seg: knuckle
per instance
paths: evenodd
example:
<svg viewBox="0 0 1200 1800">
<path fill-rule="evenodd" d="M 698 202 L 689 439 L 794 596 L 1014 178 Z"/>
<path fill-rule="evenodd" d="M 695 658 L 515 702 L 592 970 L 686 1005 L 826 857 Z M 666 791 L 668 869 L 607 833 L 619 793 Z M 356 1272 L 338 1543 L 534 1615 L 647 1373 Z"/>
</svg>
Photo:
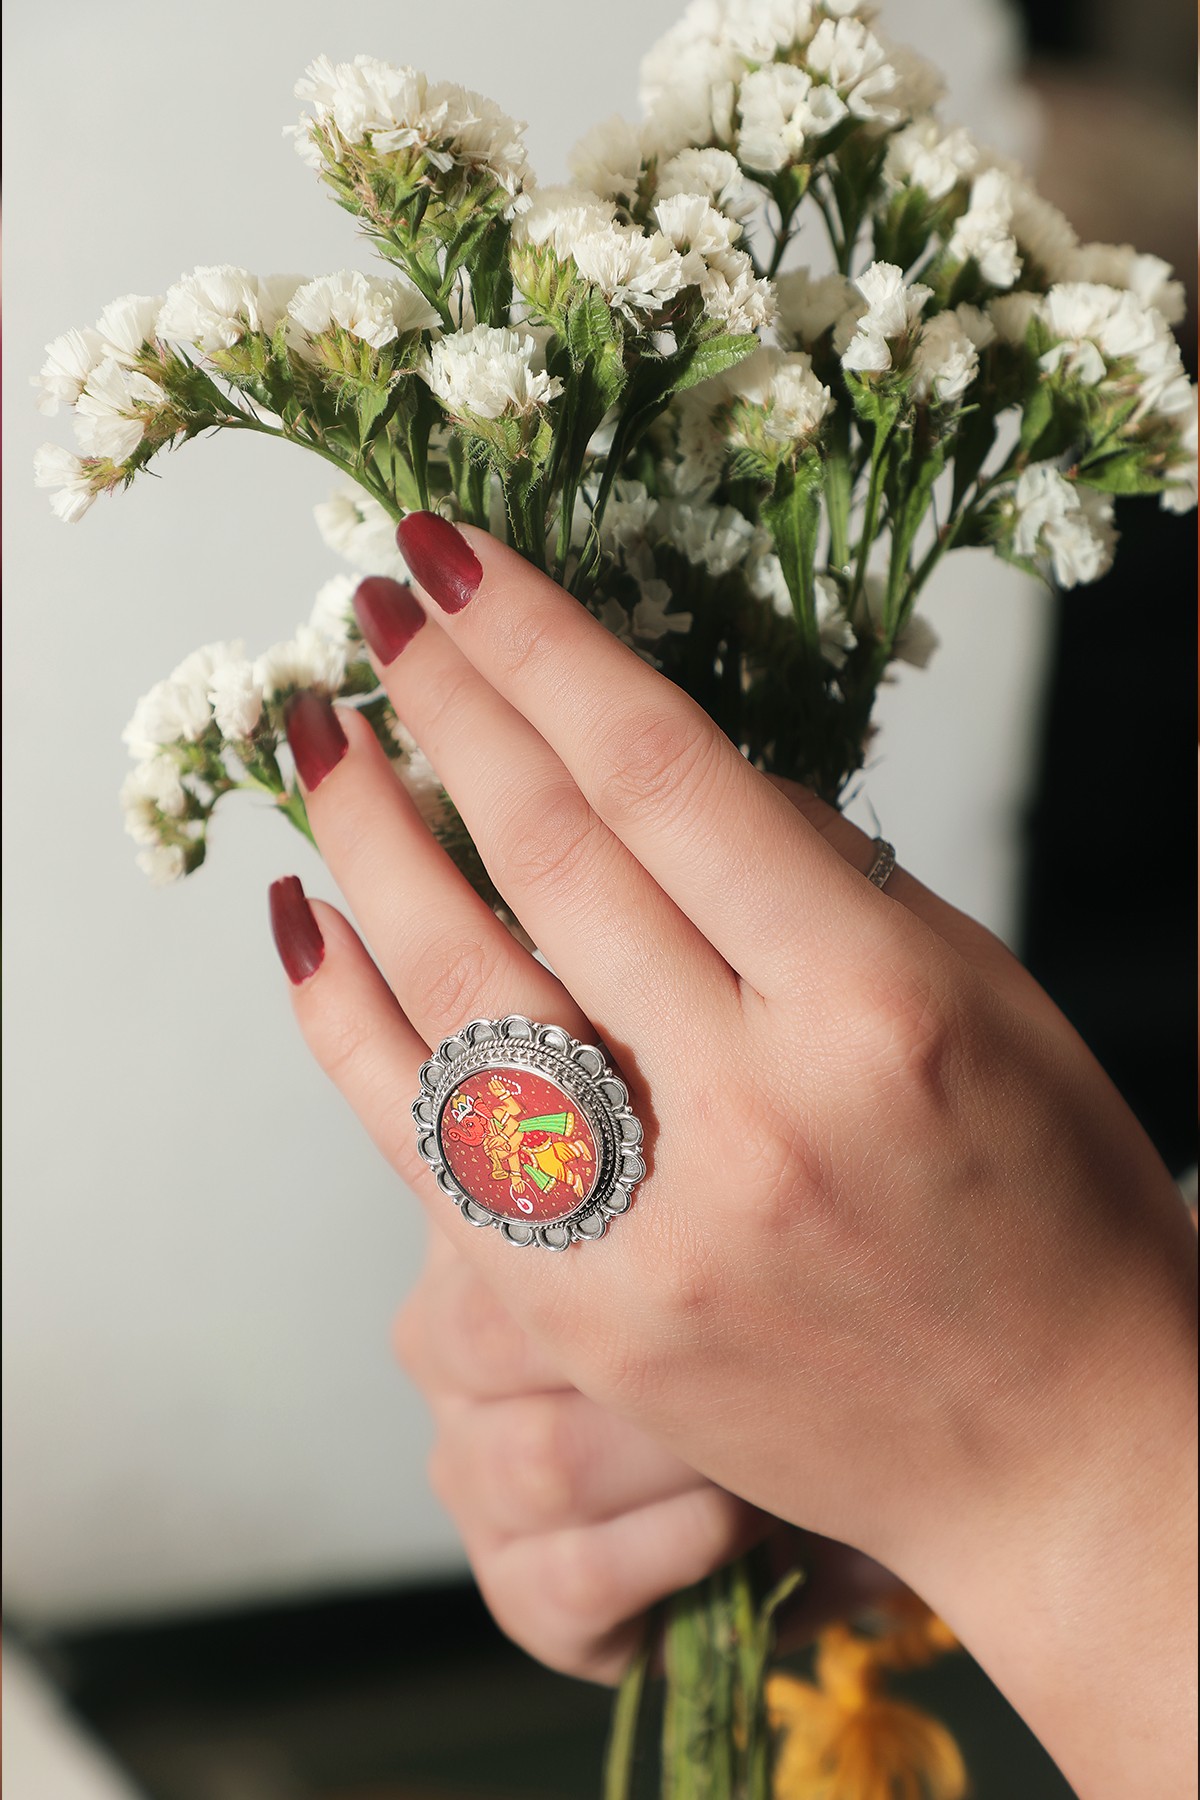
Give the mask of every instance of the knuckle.
<svg viewBox="0 0 1200 1800">
<path fill-rule="evenodd" d="M 477 1386 L 494 1392 L 519 1378 L 526 1356 L 526 1340 L 524 1332 L 496 1297 L 481 1282 L 462 1289 L 444 1327 L 453 1337 L 466 1381 L 478 1377 Z"/>
<path fill-rule="evenodd" d="M 496 991 L 493 985 L 494 959 L 478 940 L 463 938 L 437 938 L 411 956 L 403 998 L 407 1009 L 411 1009 L 418 1023 L 449 1029 L 456 1028 L 475 1013 L 489 990 Z"/>
<path fill-rule="evenodd" d="M 492 858 L 498 885 L 503 892 L 507 885 L 526 887 L 535 886 L 552 892 L 578 882 L 581 868 L 585 867 L 599 822 L 574 785 L 565 785 L 540 796 L 535 818 L 511 825 Z"/>
<path fill-rule="evenodd" d="M 488 661 L 508 680 L 533 680 L 541 668 L 562 656 L 561 646 L 556 643 L 556 634 L 552 612 L 542 606 L 530 611 L 528 605 L 514 604 L 492 608 Z"/>
<path fill-rule="evenodd" d="M 952 994 L 931 978 L 928 969 L 891 965 L 884 974 L 859 993 L 854 1028 L 855 1052 L 873 1090 L 890 1102 L 942 1113 L 952 1105 L 963 1048 L 964 1031 L 961 1011 Z"/>
<path fill-rule="evenodd" d="M 618 1585 L 603 1532 L 583 1526 L 559 1530 L 544 1540 L 545 1596 L 556 1617 L 560 1631 L 579 1644 L 607 1631 L 621 1616 L 613 1601 Z"/>
<path fill-rule="evenodd" d="M 495 1449 L 496 1468 L 490 1472 L 498 1485 L 503 1484 L 509 1504 L 520 1518 L 524 1529 L 544 1529 L 573 1518 L 578 1502 L 577 1460 L 569 1420 L 561 1403 L 549 1397 L 521 1402 L 505 1425 L 503 1440 Z"/>
<path fill-rule="evenodd" d="M 720 761 L 720 740 L 711 724 L 685 707 L 672 707 L 661 713 L 636 720 L 622 719 L 613 729 L 600 757 L 600 813 L 620 820 L 652 810 L 660 817 L 668 816 L 682 805 L 693 806 L 710 794 Z"/>
</svg>

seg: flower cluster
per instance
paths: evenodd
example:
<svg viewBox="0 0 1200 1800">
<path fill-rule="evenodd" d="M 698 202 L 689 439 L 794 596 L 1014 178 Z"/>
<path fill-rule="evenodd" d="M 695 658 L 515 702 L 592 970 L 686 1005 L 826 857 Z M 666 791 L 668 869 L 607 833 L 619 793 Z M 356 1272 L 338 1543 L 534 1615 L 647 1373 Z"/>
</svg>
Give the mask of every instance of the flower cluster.
<svg viewBox="0 0 1200 1800">
<path fill-rule="evenodd" d="M 1121 497 L 1156 494 L 1169 512 L 1196 504 L 1197 406 L 1172 330 L 1183 312 L 1182 290 L 1164 261 L 1127 245 L 1085 244 L 1021 171 L 941 119 L 937 72 L 887 38 L 866 0 L 694 0 L 643 63 L 644 120 L 604 120 L 574 148 L 569 186 L 536 187 L 518 123 L 481 95 L 369 57 L 312 63 L 296 88 L 307 109 L 293 135 L 304 158 L 391 266 L 309 278 L 204 266 L 158 296 L 126 296 L 49 345 L 37 387 L 44 412 L 69 411 L 77 443 L 39 451 L 35 473 L 62 519 L 80 519 L 98 495 L 129 484 L 160 450 L 220 427 L 298 441 L 342 470 L 346 482 L 317 513 L 325 540 L 361 574 L 402 577 L 392 527 L 410 509 L 431 508 L 490 527 L 562 582 L 620 638 L 691 691 L 760 767 L 804 779 L 835 801 L 863 759 L 875 694 L 896 660 L 924 663 L 933 643 L 917 607 L 932 570 L 956 546 L 981 545 L 1063 587 L 1097 579 L 1112 562 Z M 365 663 L 342 641 L 335 597 L 306 633 L 254 663 L 232 652 L 185 665 L 141 707 L 129 812 L 160 873 L 199 863 L 209 809 L 228 784 L 265 786 L 302 822 L 278 764 L 283 700 L 306 682 L 355 693 L 400 755 Z M 796 235 L 809 217 L 825 228 L 829 265 L 797 267 Z"/>
<path fill-rule="evenodd" d="M 120 790 L 126 830 L 141 847 L 137 862 L 156 885 L 165 885 L 201 866 L 206 854 L 208 828 L 216 806 L 228 792 L 247 791 L 265 795 L 303 831 L 308 831 L 303 799 L 289 768 L 285 721 L 289 701 L 304 690 L 355 706 L 370 724 L 429 825 L 452 848 L 460 848 L 461 830 L 429 765 L 397 721 L 366 656 L 354 612 L 357 577 L 334 575 L 317 593 L 308 622 L 252 660 L 241 641 L 211 643 L 195 651 L 141 697 L 121 737 L 135 763 Z M 322 514 L 337 513 L 333 536 L 345 528 L 346 504 L 340 495 Z"/>
</svg>

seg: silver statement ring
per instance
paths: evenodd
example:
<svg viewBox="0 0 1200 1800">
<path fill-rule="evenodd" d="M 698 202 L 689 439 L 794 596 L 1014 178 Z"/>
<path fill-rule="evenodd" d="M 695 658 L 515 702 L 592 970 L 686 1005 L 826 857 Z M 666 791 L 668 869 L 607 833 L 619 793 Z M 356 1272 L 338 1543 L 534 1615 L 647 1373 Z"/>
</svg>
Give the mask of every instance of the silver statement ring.
<svg viewBox="0 0 1200 1800">
<path fill-rule="evenodd" d="M 604 1236 L 609 1219 L 629 1209 L 635 1187 L 645 1175 L 642 1126 L 630 1108 L 628 1089 L 610 1068 L 602 1048 L 577 1041 L 561 1028 L 514 1015 L 498 1020 L 476 1019 L 442 1042 L 420 1071 L 420 1092 L 412 1107 L 419 1150 L 440 1188 L 473 1226 L 494 1226 L 511 1244 L 560 1250 Z"/>
</svg>

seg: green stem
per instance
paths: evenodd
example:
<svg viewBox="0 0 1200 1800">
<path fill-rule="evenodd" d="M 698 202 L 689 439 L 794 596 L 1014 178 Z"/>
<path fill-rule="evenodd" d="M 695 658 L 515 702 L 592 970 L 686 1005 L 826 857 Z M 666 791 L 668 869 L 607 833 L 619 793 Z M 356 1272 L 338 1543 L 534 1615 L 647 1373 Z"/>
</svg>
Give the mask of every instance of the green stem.
<svg viewBox="0 0 1200 1800">
<path fill-rule="evenodd" d="M 371 481 L 361 464 L 357 466 L 348 462 L 318 442 L 310 439 L 297 437 L 283 429 L 269 426 L 247 414 L 231 414 L 223 422 L 226 428 L 249 430 L 288 442 L 318 455 L 359 485 L 381 504 L 391 517 L 398 522 L 404 515 L 394 498 L 382 483 Z"/>
<path fill-rule="evenodd" d="M 850 559 L 849 540 L 849 525 L 853 485 L 853 478 L 850 467 L 850 423 L 848 407 L 839 404 L 835 412 L 826 467 L 825 496 L 830 535 L 829 558 L 831 567 L 840 574 L 847 568 Z"/>
<path fill-rule="evenodd" d="M 767 278 L 774 278 L 777 274 L 791 239 L 791 228 L 796 209 L 794 207 L 781 214 L 780 224 L 776 233 L 773 254 L 767 270 Z"/>
<path fill-rule="evenodd" d="M 603 1800 L 632 1800 L 638 1722 L 651 1652 L 658 1634 L 660 1611 L 657 1607 L 647 1617 L 641 1642 L 622 1680 L 614 1705 L 605 1757 L 603 1780 Z"/>
<path fill-rule="evenodd" d="M 870 551 L 879 531 L 879 512 L 890 432 L 877 429 L 872 451 L 870 477 L 861 534 L 858 546 L 854 582 L 850 599 L 850 614 L 854 614 L 863 593 Z"/>
</svg>

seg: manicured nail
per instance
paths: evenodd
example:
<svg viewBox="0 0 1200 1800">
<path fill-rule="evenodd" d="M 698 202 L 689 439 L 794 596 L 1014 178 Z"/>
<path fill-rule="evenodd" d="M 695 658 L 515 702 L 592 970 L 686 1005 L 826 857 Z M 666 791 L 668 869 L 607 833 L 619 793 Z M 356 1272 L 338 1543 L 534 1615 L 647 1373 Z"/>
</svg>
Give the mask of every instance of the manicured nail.
<svg viewBox="0 0 1200 1800">
<path fill-rule="evenodd" d="M 426 621 L 424 612 L 409 587 L 388 577 L 379 576 L 365 578 L 356 589 L 353 604 L 360 628 L 369 647 L 382 665 L 388 665 L 396 658 Z"/>
<path fill-rule="evenodd" d="M 307 791 L 313 792 L 347 752 L 348 741 L 329 699 L 323 695 L 308 690 L 297 693 L 289 702 L 286 711 L 286 728 L 289 743 L 301 781 Z"/>
<path fill-rule="evenodd" d="M 298 878 L 290 876 L 274 881 L 269 890 L 269 907 L 272 932 L 279 956 L 290 982 L 298 986 L 311 977 L 321 965 L 325 952 L 324 941 L 315 917 Z"/>
<path fill-rule="evenodd" d="M 475 594 L 482 579 L 482 567 L 460 532 L 447 520 L 429 512 L 414 512 L 404 518 L 396 528 L 397 543 L 413 576 L 445 612 L 455 613 L 463 609 Z"/>
</svg>

